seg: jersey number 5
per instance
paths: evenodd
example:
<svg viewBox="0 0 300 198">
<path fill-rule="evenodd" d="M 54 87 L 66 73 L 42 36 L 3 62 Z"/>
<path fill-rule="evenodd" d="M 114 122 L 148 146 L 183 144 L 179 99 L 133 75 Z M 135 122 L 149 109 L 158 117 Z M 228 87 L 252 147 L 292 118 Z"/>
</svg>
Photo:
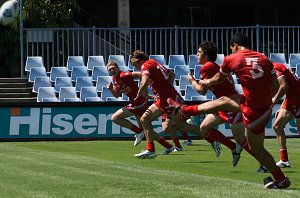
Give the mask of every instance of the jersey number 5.
<svg viewBox="0 0 300 198">
<path fill-rule="evenodd" d="M 255 79 L 259 78 L 263 76 L 264 72 L 261 66 L 257 64 L 257 62 L 258 58 L 246 58 L 247 65 L 251 64 L 250 65 L 253 67 L 250 70 L 250 72 L 253 78 Z"/>
</svg>

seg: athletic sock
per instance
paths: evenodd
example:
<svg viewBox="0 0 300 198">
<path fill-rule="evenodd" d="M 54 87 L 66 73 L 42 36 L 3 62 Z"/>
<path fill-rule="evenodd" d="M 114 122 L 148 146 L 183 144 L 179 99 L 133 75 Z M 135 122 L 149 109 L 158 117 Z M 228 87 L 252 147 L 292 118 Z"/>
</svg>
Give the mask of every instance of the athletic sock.
<svg viewBox="0 0 300 198">
<path fill-rule="evenodd" d="M 287 149 L 280 149 L 280 159 L 284 162 L 290 161 L 288 159 L 288 156 Z"/>
<path fill-rule="evenodd" d="M 210 143 L 211 143 L 215 141 L 219 142 L 224 145 L 226 146 L 233 151 L 236 147 L 236 144 L 230 140 L 230 139 L 225 136 L 219 131 L 215 129 L 212 129 L 206 134 L 205 139 Z"/>
<path fill-rule="evenodd" d="M 198 111 L 198 105 L 192 105 L 188 106 L 182 106 L 182 111 L 189 116 L 194 116 L 199 114 Z"/>
<path fill-rule="evenodd" d="M 172 138 L 172 140 L 174 143 L 176 147 L 181 148 L 182 147 L 179 141 L 179 139 L 177 136 L 176 138 Z"/>
<path fill-rule="evenodd" d="M 173 146 L 168 142 L 162 137 L 161 137 L 159 141 L 159 142 L 163 147 L 167 148 L 171 148 Z"/>
<path fill-rule="evenodd" d="M 190 142 L 192 141 L 188 134 L 185 132 L 181 131 L 181 133 L 184 139 L 185 139 Z"/>
<path fill-rule="evenodd" d="M 150 151 L 151 152 L 155 152 L 155 147 L 154 142 L 147 141 L 146 146 L 146 150 Z"/>
<path fill-rule="evenodd" d="M 278 167 L 272 172 L 271 173 L 276 181 L 281 180 L 285 178 L 285 176 L 281 169 Z"/>
<path fill-rule="evenodd" d="M 141 132 L 144 130 L 140 128 L 133 124 L 132 125 L 131 130 L 137 134 L 141 133 Z"/>
</svg>

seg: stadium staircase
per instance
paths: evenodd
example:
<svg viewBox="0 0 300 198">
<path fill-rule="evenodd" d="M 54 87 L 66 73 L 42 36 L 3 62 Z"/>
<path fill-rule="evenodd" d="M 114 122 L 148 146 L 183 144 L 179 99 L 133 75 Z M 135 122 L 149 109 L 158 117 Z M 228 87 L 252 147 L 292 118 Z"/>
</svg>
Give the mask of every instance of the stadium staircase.
<svg viewBox="0 0 300 198">
<path fill-rule="evenodd" d="M 0 78 L 0 103 L 2 104 L 11 103 L 15 104 L 22 103 L 31 103 L 36 102 L 36 94 L 32 93 L 32 84 L 28 83 L 28 79 L 26 78 Z"/>
</svg>

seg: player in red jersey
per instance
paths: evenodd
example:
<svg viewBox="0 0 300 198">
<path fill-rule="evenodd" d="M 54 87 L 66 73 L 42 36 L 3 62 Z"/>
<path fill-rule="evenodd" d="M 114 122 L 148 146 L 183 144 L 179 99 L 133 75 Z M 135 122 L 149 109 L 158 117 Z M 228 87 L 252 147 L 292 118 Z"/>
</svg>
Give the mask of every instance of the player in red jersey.
<svg viewBox="0 0 300 198">
<path fill-rule="evenodd" d="M 179 105 L 176 105 L 175 111 L 179 111 L 181 117 L 196 115 L 203 112 L 220 110 L 239 111 L 236 104 L 240 104 L 241 111 L 242 111 L 246 137 L 247 138 L 250 151 L 261 164 L 264 164 L 271 173 L 275 180 L 265 180 L 265 188 L 269 189 L 282 188 L 286 188 L 290 186 L 290 181 L 288 177 L 284 175 L 281 169 L 276 164 L 272 156 L 264 147 L 265 127 L 270 117 L 274 103 L 272 102 L 279 100 L 279 94 L 276 94 L 272 100 L 272 92 L 277 91 L 279 86 L 272 64 L 267 57 L 258 52 L 253 51 L 249 49 L 250 43 L 248 37 L 241 33 L 236 33 L 232 38 L 230 42 L 230 47 L 232 51 L 233 55 L 225 57 L 223 64 L 220 69 L 220 72 L 210 79 L 202 82 L 203 86 L 209 87 L 223 82 L 230 74 L 230 72 L 234 72 L 240 80 L 243 90 L 243 94 L 239 98 L 237 94 L 229 100 L 228 97 L 222 97 L 215 101 L 209 102 L 205 105 L 191 106 L 184 107 Z M 232 103 L 232 107 L 226 105 L 226 102 Z"/>
<path fill-rule="evenodd" d="M 236 166 L 239 160 L 242 149 L 241 144 L 249 152 L 247 141 L 243 132 L 244 128 L 242 121 L 242 116 L 240 112 L 219 111 L 215 113 L 208 114 L 202 122 L 200 126 L 201 132 L 205 134 L 210 133 L 214 134 L 218 130 L 213 128 L 217 126 L 226 122 L 230 124 L 233 135 L 237 142 L 237 143 L 232 142 L 229 138 L 223 138 L 217 141 L 221 142 L 227 146 L 232 151 L 233 157 L 233 166 Z M 199 46 L 197 55 L 199 64 L 203 64 L 200 71 L 200 80 L 203 81 L 212 77 L 219 72 L 220 68 L 221 67 L 214 62 L 217 56 L 217 47 L 214 43 L 207 41 L 203 41 Z M 209 88 L 214 94 L 218 98 L 225 96 L 235 95 L 238 94 L 234 87 L 234 83 L 231 74 L 223 83 L 218 85 L 214 85 Z M 201 95 L 205 95 L 208 89 L 200 84 L 198 84 L 195 78 L 191 75 L 189 75 L 189 81 L 193 86 Z"/>
<path fill-rule="evenodd" d="M 121 126 L 129 129 L 136 133 L 135 138 L 134 146 L 136 146 L 140 143 L 144 136 L 143 130 L 142 126 L 140 122 L 140 118 L 141 116 L 149 106 L 147 102 L 148 99 L 145 97 L 141 97 L 135 101 L 136 94 L 138 90 L 138 87 L 134 80 L 135 79 L 141 79 L 141 72 L 126 72 L 120 71 L 119 67 L 116 62 L 112 61 L 108 61 L 106 66 L 108 71 L 112 77 L 112 82 L 108 86 L 108 88 L 115 97 L 120 97 L 122 93 L 128 96 L 131 103 L 128 105 L 116 111 L 112 116 L 111 121 Z M 132 117 L 130 116 L 135 116 L 138 126 L 134 125 L 134 124 L 125 118 Z"/>
<path fill-rule="evenodd" d="M 148 108 L 142 116 L 141 119 L 142 126 L 143 126 L 147 141 L 146 150 L 140 153 L 135 155 L 135 157 L 140 158 L 155 158 L 156 156 L 154 142 L 154 140 L 159 140 L 158 135 L 153 129 L 152 125 L 152 121 L 167 113 L 165 108 L 168 106 L 167 99 L 170 97 L 179 101 L 183 101 L 183 100 L 170 81 L 169 70 L 159 63 L 153 59 L 149 60 L 148 56 L 144 52 L 140 50 L 136 50 L 131 57 L 131 61 L 132 65 L 141 70 L 142 74 L 142 78 L 140 87 L 136 97 L 136 99 L 148 95 L 148 84 L 157 92 L 158 96 L 157 100 Z M 173 140 L 176 138 L 179 144 L 179 139 L 176 133 L 176 129 L 174 127 L 174 123 L 167 118 L 166 118 L 162 124 L 163 131 L 169 134 Z M 163 154 L 167 154 L 173 151 L 177 151 L 181 149 L 171 145 L 170 144 L 168 148 L 166 144 L 166 149 Z"/>
<path fill-rule="evenodd" d="M 290 162 L 289 162 L 285 136 L 284 129 L 285 125 L 293 118 L 296 118 L 296 121 L 298 132 L 300 131 L 300 82 L 294 74 L 283 64 L 277 63 L 273 63 L 276 74 L 277 72 L 277 76 L 280 86 L 279 91 L 279 99 L 285 94 L 285 98 L 283 102 L 281 107 L 276 114 L 276 118 L 273 124 L 273 128 L 276 134 L 277 138 L 280 148 L 280 159 L 277 163 L 277 166 L 282 167 L 280 168 L 290 167 Z"/>
</svg>

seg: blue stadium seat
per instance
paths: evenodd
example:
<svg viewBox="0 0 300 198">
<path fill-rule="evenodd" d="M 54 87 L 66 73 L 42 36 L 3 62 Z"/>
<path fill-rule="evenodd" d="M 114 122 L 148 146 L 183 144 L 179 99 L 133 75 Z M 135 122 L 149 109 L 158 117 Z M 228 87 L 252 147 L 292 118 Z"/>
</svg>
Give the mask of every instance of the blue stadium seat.
<svg viewBox="0 0 300 198">
<path fill-rule="evenodd" d="M 269 58 L 271 62 L 275 62 L 285 64 L 287 64 L 286 58 L 284 53 L 270 53 Z"/>
<path fill-rule="evenodd" d="M 224 54 L 217 54 L 217 58 L 215 62 L 217 64 L 220 66 L 222 65 L 225 57 Z"/>
<path fill-rule="evenodd" d="M 135 67 L 132 65 L 130 60 L 132 55 L 129 55 L 128 58 L 128 64 L 127 64 L 129 71 L 133 71 Z"/>
<path fill-rule="evenodd" d="M 87 97 L 85 98 L 85 102 L 98 102 L 102 101 L 100 97 L 96 96 L 98 97 Z"/>
<path fill-rule="evenodd" d="M 83 56 L 68 56 L 67 65 L 66 64 L 67 70 L 68 71 L 72 71 L 72 68 L 75 66 L 85 66 L 85 65 L 84 61 Z"/>
<path fill-rule="evenodd" d="M 108 97 L 107 96 L 106 101 L 123 101 L 122 97 L 117 98 L 115 97 Z"/>
<path fill-rule="evenodd" d="M 204 101 L 207 101 L 207 99 L 206 95 L 200 95 L 196 96 L 192 96 L 191 98 L 191 101 L 202 101 L 200 102 Z"/>
<path fill-rule="evenodd" d="M 166 65 L 166 63 L 164 55 L 149 55 L 149 59 L 153 59 L 160 63 L 160 64 L 165 65 Z"/>
<path fill-rule="evenodd" d="M 55 101 L 55 102 L 59 100 L 56 97 L 55 91 L 53 87 L 41 87 L 38 89 L 37 98 L 37 102 L 49 102 L 48 98 L 49 99 Z"/>
<path fill-rule="evenodd" d="M 48 77 L 35 77 L 33 85 L 33 89 L 32 92 L 37 93 L 38 93 L 38 89 L 41 87 L 51 87 L 51 85 L 50 78 Z"/>
<path fill-rule="evenodd" d="M 210 100 L 214 100 L 216 98 L 214 94 L 209 90 L 208 90 L 206 94 L 207 99 Z"/>
<path fill-rule="evenodd" d="M 59 100 L 60 102 L 64 102 L 79 101 L 77 95 L 75 88 L 76 87 L 61 87 L 59 93 Z M 69 100 L 65 101 L 67 100 L 65 99 L 71 99 Z"/>
<path fill-rule="evenodd" d="M 234 84 L 238 84 L 237 76 L 234 74 L 230 75 L 232 76 L 234 83 Z"/>
<path fill-rule="evenodd" d="M 87 68 L 84 66 L 75 66 L 72 68 L 71 77 L 72 82 L 75 82 L 77 77 L 87 77 L 89 76 Z"/>
<path fill-rule="evenodd" d="M 199 96 L 200 94 L 196 91 L 192 85 L 187 85 L 186 87 L 185 96 L 185 100 L 189 101 L 192 100 L 192 96 Z"/>
<path fill-rule="evenodd" d="M 77 77 L 75 84 L 75 86 L 76 92 L 80 92 L 81 88 L 84 87 L 93 87 L 93 84 L 92 77 Z"/>
<path fill-rule="evenodd" d="M 68 75 L 66 67 L 51 67 L 50 76 L 50 80 L 51 82 L 55 82 L 56 77 L 67 77 Z"/>
<path fill-rule="evenodd" d="M 103 56 L 99 55 L 100 56 L 88 56 L 87 67 L 88 70 L 92 71 L 93 69 L 93 67 L 98 66 L 105 66 L 105 64 Z"/>
<path fill-rule="evenodd" d="M 30 71 L 30 68 L 35 67 L 44 67 L 43 60 L 44 59 L 40 56 L 29 56 L 26 58 L 25 71 L 28 72 Z"/>
<path fill-rule="evenodd" d="M 196 65 L 194 69 L 194 75 L 195 79 L 199 80 L 200 78 L 200 72 L 202 65 Z"/>
<path fill-rule="evenodd" d="M 107 101 L 107 98 L 110 97 L 114 97 L 110 91 L 107 87 L 102 87 L 101 96 L 102 101 Z M 120 97 L 119 97 L 121 101 L 122 99 L 121 95 Z"/>
<path fill-rule="evenodd" d="M 80 101 L 84 102 L 87 100 L 84 100 L 88 97 L 99 97 L 97 92 L 96 87 L 82 87 L 80 93 Z"/>
<path fill-rule="evenodd" d="M 297 65 L 296 63 L 296 68 L 295 72 L 297 77 L 298 77 L 299 80 L 300 78 L 300 63 L 298 63 Z"/>
<path fill-rule="evenodd" d="M 57 93 L 60 92 L 60 88 L 63 87 L 73 87 L 72 82 L 70 77 L 57 77 L 54 84 L 54 88 Z"/>
<path fill-rule="evenodd" d="M 169 55 L 168 68 L 174 70 L 175 66 L 178 65 L 186 65 L 186 63 L 184 55 Z"/>
<path fill-rule="evenodd" d="M 188 80 L 188 75 L 182 75 L 181 77 L 180 75 L 179 86 L 182 93 L 185 93 L 186 86 L 189 85 L 190 85 L 189 78 Z M 186 94 L 182 94 L 183 96 Z"/>
<path fill-rule="evenodd" d="M 188 63 L 190 70 L 194 70 L 194 69 L 196 65 L 199 65 L 198 60 L 198 59 L 197 55 L 189 55 L 189 59 Z"/>
<path fill-rule="evenodd" d="M 290 67 L 295 68 L 296 68 L 296 66 L 299 62 L 300 64 L 300 53 L 291 53 L 289 57 L 289 63 Z"/>
<path fill-rule="evenodd" d="M 235 84 L 235 89 L 239 94 L 243 94 L 243 90 L 241 84 Z"/>
<path fill-rule="evenodd" d="M 109 55 L 108 61 L 109 60 L 116 62 L 118 65 L 119 66 L 126 66 L 124 56 L 122 55 Z"/>
<path fill-rule="evenodd" d="M 102 91 L 102 87 L 105 87 L 112 82 L 112 77 L 110 76 L 99 76 L 97 77 L 96 88 L 98 92 L 101 92 Z"/>
<path fill-rule="evenodd" d="M 97 77 L 100 76 L 110 76 L 108 71 L 106 67 L 96 66 L 95 66 L 92 71 L 92 79 L 93 81 L 97 81 Z"/>
<path fill-rule="evenodd" d="M 30 69 L 29 77 L 28 81 L 30 82 L 34 82 L 34 79 L 37 77 L 47 77 L 47 73 L 45 67 L 33 67 L 31 68 Z"/>
<path fill-rule="evenodd" d="M 175 81 L 179 81 L 180 77 L 180 76 L 184 75 L 188 75 L 190 72 L 189 66 L 187 65 L 176 65 L 174 69 L 175 77 Z"/>
<path fill-rule="evenodd" d="M 126 66 L 119 66 L 120 71 L 128 72 L 129 70 L 130 69 Z"/>
</svg>

